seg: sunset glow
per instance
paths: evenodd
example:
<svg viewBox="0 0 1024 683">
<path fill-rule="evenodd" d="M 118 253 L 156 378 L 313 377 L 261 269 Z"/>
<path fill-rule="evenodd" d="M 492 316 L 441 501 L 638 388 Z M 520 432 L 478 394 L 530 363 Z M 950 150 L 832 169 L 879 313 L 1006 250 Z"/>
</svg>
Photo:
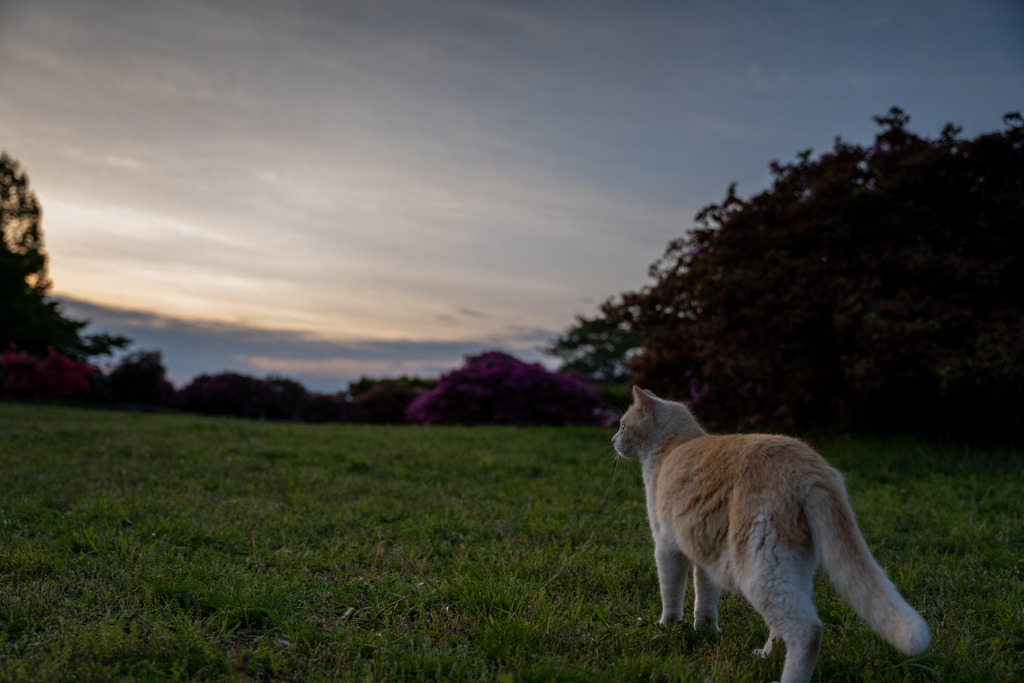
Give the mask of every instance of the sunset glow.
<svg viewBox="0 0 1024 683">
<path fill-rule="evenodd" d="M 294 372 L 305 381 L 331 387 L 362 374 L 383 375 L 453 367 L 465 353 L 499 347 L 539 360 L 539 347 L 608 297 L 646 285 L 648 265 L 689 228 L 701 206 L 721 199 L 732 180 L 748 195 L 766 187 L 770 160 L 791 158 L 802 149 L 826 150 L 837 135 L 863 143 L 873 135 L 872 117 L 897 104 L 911 115 L 913 128 L 933 136 L 950 120 L 972 134 L 997 128 L 1005 112 L 1024 108 L 1024 45 L 1019 36 L 1024 9 L 1011 3 L 957 1 L 861 4 L 827 8 L 800 3 L 641 3 L 637 4 L 412 2 L 250 3 L 238 7 L 204 2 L 128 5 L 111 1 L 17 0 L 0 4 L 0 89 L 12 95 L 0 101 L 0 147 L 21 163 L 40 201 L 53 291 L 69 313 L 163 351 L 170 371 L 179 379 L 201 371 Z M 376 343 L 394 355 L 369 359 L 344 345 Z M 288 348 L 251 348 L 252 339 L 285 334 Z M 234 353 L 200 355 L 196 349 L 230 348 Z"/>
</svg>

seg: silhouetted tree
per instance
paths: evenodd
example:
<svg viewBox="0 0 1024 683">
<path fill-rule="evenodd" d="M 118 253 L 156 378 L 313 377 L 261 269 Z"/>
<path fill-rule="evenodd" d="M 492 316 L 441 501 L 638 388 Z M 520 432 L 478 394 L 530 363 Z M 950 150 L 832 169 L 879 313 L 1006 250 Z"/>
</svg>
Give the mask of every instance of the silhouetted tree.
<svg viewBox="0 0 1024 683">
<path fill-rule="evenodd" d="M 162 355 L 160 351 L 148 351 L 140 350 L 125 356 L 110 374 L 108 379 L 111 396 L 114 402 L 157 406 L 166 404 L 173 394 L 173 388 L 166 378 L 166 369 L 162 362 Z"/>
<path fill-rule="evenodd" d="M 353 419 L 354 408 L 352 403 L 344 393 L 327 394 L 307 392 L 300 402 L 299 411 L 299 419 L 304 422 L 324 423 L 329 422 L 345 422 Z"/>
<path fill-rule="evenodd" d="M 87 323 L 68 319 L 63 316 L 56 302 L 47 300 L 46 295 L 51 285 L 48 275 L 41 226 L 41 210 L 36 196 L 29 188 L 28 179 L 16 161 L 3 152 L 0 156 L 0 349 L 15 348 L 42 357 L 49 347 L 64 355 L 80 360 L 91 356 L 109 354 L 112 349 L 127 346 L 128 338 L 103 334 L 83 338 L 80 333 Z"/>
<path fill-rule="evenodd" d="M 348 393 L 354 398 L 359 396 L 369 391 L 379 384 L 385 382 L 419 390 L 425 390 L 433 388 L 436 384 L 436 380 L 404 376 L 393 378 L 378 379 L 362 376 L 358 381 L 350 382 L 348 386 Z"/>
<path fill-rule="evenodd" d="M 406 411 L 409 406 L 424 390 L 420 385 L 400 380 L 382 380 L 373 382 L 371 386 L 354 397 L 355 419 L 361 422 L 381 424 L 400 424 L 406 421 Z"/>
<path fill-rule="evenodd" d="M 192 411 L 211 414 L 280 420 L 294 420 L 299 418 L 302 404 L 306 397 L 305 388 L 296 381 L 278 377 L 259 378 L 232 372 L 223 372 L 216 375 L 201 375 L 195 378 L 178 393 L 181 407 Z"/>
<path fill-rule="evenodd" d="M 639 351 L 644 337 L 635 326 L 631 309 L 613 298 L 605 301 L 599 307 L 599 315 L 589 318 L 577 315 L 575 324 L 542 350 L 563 360 L 562 371 L 588 379 L 596 383 L 623 384 L 633 376 L 629 365 L 630 361 Z"/>
<path fill-rule="evenodd" d="M 907 116 L 897 108 L 876 119 L 881 128 L 872 146 L 862 147 L 837 140 L 833 150 L 814 160 L 808 150 L 790 164 L 772 163 L 773 186 L 748 200 L 737 196 L 733 185 L 722 203 L 710 205 L 697 215 L 697 229 L 672 243 L 651 269 L 655 285 L 624 297 L 644 338 L 643 351 L 634 364 L 641 385 L 690 401 L 703 418 L 723 427 L 807 426 L 844 418 L 859 425 L 965 434 L 1022 432 L 1024 385 L 1024 126 L 1018 113 L 1005 116 L 1006 130 L 965 140 L 951 124 L 934 140 L 909 132 Z"/>
</svg>

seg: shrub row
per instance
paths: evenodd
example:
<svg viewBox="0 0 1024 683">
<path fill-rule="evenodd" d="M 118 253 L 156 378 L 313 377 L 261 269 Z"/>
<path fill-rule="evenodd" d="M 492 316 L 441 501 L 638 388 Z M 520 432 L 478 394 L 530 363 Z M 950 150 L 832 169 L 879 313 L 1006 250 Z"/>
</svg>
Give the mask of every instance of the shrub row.
<svg viewBox="0 0 1024 683">
<path fill-rule="evenodd" d="M 51 349 L 43 359 L 13 349 L 3 354 L 0 366 L 0 396 L 25 400 L 81 399 L 100 404 L 148 409 L 164 407 L 212 415 L 308 422 L 359 422 L 374 423 L 550 425 L 591 424 L 601 420 L 601 402 L 595 393 L 577 379 L 563 373 L 551 373 L 539 364 L 527 364 L 501 351 L 466 357 L 466 365 L 445 375 L 438 381 L 403 378 L 376 381 L 364 378 L 350 387 L 350 393 L 326 394 L 308 391 L 297 381 L 280 377 L 259 378 L 232 372 L 200 375 L 177 391 L 166 378 L 166 371 L 159 351 L 140 351 L 126 356 L 108 373 L 82 362 L 69 359 Z"/>
</svg>

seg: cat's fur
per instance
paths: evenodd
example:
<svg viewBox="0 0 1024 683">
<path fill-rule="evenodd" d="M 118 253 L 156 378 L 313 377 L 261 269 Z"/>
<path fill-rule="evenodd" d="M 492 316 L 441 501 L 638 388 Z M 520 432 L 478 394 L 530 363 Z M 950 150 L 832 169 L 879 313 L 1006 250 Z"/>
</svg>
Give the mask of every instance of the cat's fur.
<svg viewBox="0 0 1024 683">
<path fill-rule="evenodd" d="M 684 405 L 660 399 L 650 392 L 634 387 L 634 402 L 623 417 L 613 442 L 618 454 L 641 461 L 663 607 L 660 623 L 670 624 L 682 620 L 688 570 L 692 564 L 695 590 L 694 628 L 718 631 L 717 604 L 721 588 L 742 594 L 762 616 L 770 629 L 769 639 L 757 655 L 768 656 L 777 640 L 787 647 L 781 683 L 810 681 L 821 645 L 822 625 L 812 601 L 813 577 L 820 560 L 835 587 L 865 621 L 901 652 L 912 656 L 926 650 L 930 640 L 928 624 L 904 600 L 872 556 L 857 525 L 840 474 L 804 442 L 787 437 L 764 435 L 708 436 Z"/>
</svg>

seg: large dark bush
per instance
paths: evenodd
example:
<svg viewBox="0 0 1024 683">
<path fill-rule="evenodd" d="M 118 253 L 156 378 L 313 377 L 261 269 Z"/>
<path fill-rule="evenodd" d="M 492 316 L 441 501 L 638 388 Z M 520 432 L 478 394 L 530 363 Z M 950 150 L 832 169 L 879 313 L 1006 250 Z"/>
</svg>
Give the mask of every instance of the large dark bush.
<svg viewBox="0 0 1024 683">
<path fill-rule="evenodd" d="M 407 407 L 424 391 L 420 387 L 404 382 L 396 380 L 383 380 L 374 382 L 372 386 L 355 396 L 354 400 L 355 416 L 357 421 L 378 424 L 397 424 L 404 423 Z"/>
<path fill-rule="evenodd" d="M 292 380 L 274 377 L 262 379 L 231 372 L 224 372 L 216 375 L 201 375 L 195 378 L 179 392 L 182 407 L 193 412 L 241 417 L 286 420 L 299 418 L 301 405 L 306 393 L 301 384 Z"/>
<path fill-rule="evenodd" d="M 494 351 L 467 357 L 463 367 L 442 376 L 434 389 L 425 392 L 410 405 L 406 414 L 408 421 L 426 424 L 459 424 L 544 425 L 592 424 L 597 421 L 600 402 L 596 395 L 579 380 L 567 374 L 550 372 L 539 364 L 527 364 L 506 353 Z"/>
<path fill-rule="evenodd" d="M 174 391 L 166 377 L 166 369 L 162 361 L 161 351 L 138 351 L 125 356 L 109 374 L 107 383 L 112 400 L 118 403 L 156 406 L 163 405 L 171 401 Z"/>
<path fill-rule="evenodd" d="M 395 378 L 378 379 L 362 376 L 359 380 L 349 383 L 348 388 L 348 392 L 353 398 L 357 398 L 361 395 L 369 391 L 382 382 L 397 384 L 419 390 L 425 390 L 433 388 L 436 384 L 437 380 L 417 377 L 410 377 L 405 375 Z"/>
<path fill-rule="evenodd" d="M 299 404 L 298 417 L 303 422 L 321 423 L 334 422 L 346 422 L 352 420 L 354 415 L 354 408 L 352 403 L 343 393 L 333 394 L 326 394 L 309 392 L 304 395 Z"/>
<path fill-rule="evenodd" d="M 812 160 L 809 150 L 791 164 L 772 164 L 772 188 L 744 201 L 731 188 L 725 200 L 700 212 L 697 229 L 673 243 L 652 269 L 656 284 L 625 299 L 645 340 L 642 355 L 634 362 L 639 384 L 692 401 L 701 417 L 725 428 L 799 427 L 844 420 L 852 425 L 968 435 L 1021 432 L 1024 395 L 1024 127 L 1018 114 L 1006 116 L 1006 130 L 965 140 L 951 124 L 934 140 L 907 131 L 908 117 L 896 108 L 877 120 L 882 129 L 870 147 L 837 141 L 832 151 Z"/>
</svg>

